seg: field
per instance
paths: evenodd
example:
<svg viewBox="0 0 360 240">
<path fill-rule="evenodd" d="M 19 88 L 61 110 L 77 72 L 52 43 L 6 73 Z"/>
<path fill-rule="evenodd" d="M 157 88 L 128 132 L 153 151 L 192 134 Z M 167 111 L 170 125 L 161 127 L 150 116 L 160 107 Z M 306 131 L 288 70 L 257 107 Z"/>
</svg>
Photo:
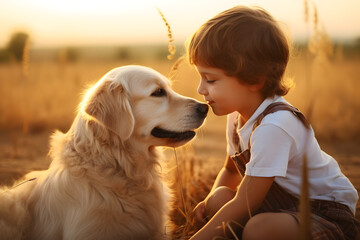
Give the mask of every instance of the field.
<svg viewBox="0 0 360 240">
<path fill-rule="evenodd" d="M 49 149 L 48 138 L 55 129 L 67 131 L 75 115 L 76 107 L 80 100 L 82 91 L 90 84 L 95 82 L 110 69 L 121 65 L 136 64 L 150 66 L 168 77 L 173 61 L 145 59 L 89 61 L 81 60 L 73 62 L 57 59 L 52 61 L 44 60 L 31 61 L 31 56 L 27 66 L 14 62 L 0 64 L 0 153 L 0 184 L 10 184 L 17 178 L 29 171 L 47 168 L 49 164 L 47 153 Z M 310 119 L 322 148 L 337 159 L 343 171 L 347 175 L 359 192 L 360 189 L 360 96 L 358 92 L 360 85 L 360 58 L 345 58 L 341 55 L 336 55 L 329 59 L 314 58 L 295 49 L 286 74 L 286 79 L 293 79 L 295 85 L 286 98 Z M 189 220 L 179 214 L 179 208 L 187 214 L 195 204 L 205 196 L 224 159 L 226 151 L 225 126 L 226 117 L 216 117 L 211 111 L 204 126 L 199 132 L 196 139 L 186 146 L 176 150 L 180 176 L 183 180 L 186 204 L 186 210 L 178 196 L 173 216 L 180 215 L 174 218 L 178 226 L 185 224 Z M 196 91 L 199 77 L 192 67 L 182 62 L 173 80 L 173 88 L 179 93 L 202 100 Z M 165 149 L 169 165 L 173 167 L 176 163 L 173 149 Z M 356 218 L 360 219 L 359 210 L 359 204 Z"/>
</svg>

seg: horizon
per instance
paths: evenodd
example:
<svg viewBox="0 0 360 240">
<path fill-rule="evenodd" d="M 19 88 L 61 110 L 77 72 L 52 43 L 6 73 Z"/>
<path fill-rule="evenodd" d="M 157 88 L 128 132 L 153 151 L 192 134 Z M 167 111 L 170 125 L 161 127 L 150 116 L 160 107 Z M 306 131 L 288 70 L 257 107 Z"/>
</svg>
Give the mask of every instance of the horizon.
<svg viewBox="0 0 360 240">
<path fill-rule="evenodd" d="M 108 44 L 83 44 L 77 45 L 73 44 L 63 45 L 51 45 L 47 46 L 35 45 L 32 43 L 30 38 L 30 45 L 32 50 L 59 50 L 68 48 L 81 49 L 87 50 L 88 49 L 105 49 L 129 47 L 129 48 L 138 47 L 146 48 L 147 47 L 167 47 L 169 43 L 165 41 L 159 42 L 149 42 L 151 43 L 143 42 L 136 43 L 130 44 L 132 43 Z M 351 45 L 357 42 L 359 38 L 360 40 L 360 35 L 359 37 L 347 38 L 330 38 L 334 44 Z M 292 40 L 291 44 L 298 45 L 307 45 L 307 39 L 298 38 Z M 185 43 L 175 41 L 176 51 L 180 50 L 179 47 L 185 47 Z M 0 45 L 0 49 L 4 49 L 5 45 L 3 46 Z"/>
</svg>

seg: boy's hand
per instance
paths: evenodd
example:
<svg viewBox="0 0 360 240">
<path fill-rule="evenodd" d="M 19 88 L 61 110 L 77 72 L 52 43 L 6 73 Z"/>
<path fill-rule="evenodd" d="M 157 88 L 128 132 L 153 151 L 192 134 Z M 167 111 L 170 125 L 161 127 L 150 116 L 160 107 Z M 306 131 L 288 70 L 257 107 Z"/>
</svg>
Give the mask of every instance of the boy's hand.
<svg viewBox="0 0 360 240">
<path fill-rule="evenodd" d="M 198 205 L 194 208 L 193 212 L 194 214 L 195 226 L 200 229 L 206 222 L 205 217 L 206 219 L 206 215 L 205 208 L 206 210 L 205 201 L 202 201 L 197 204 Z"/>
</svg>

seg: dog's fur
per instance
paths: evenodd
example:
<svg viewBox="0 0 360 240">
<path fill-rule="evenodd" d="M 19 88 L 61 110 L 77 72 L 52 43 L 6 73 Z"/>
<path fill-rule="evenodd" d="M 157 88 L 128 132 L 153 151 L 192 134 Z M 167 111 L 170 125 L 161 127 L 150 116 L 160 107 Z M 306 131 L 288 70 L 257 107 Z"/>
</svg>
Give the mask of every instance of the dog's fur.
<svg viewBox="0 0 360 240">
<path fill-rule="evenodd" d="M 66 134 L 59 132 L 53 133 L 50 154 L 52 162 L 48 170 L 30 173 L 24 179 L 37 178 L 12 188 L 0 189 L 0 239 L 78 239 L 163 239 L 167 209 L 168 191 L 160 176 L 160 157 L 156 146 L 178 146 L 187 142 L 196 134 L 192 131 L 202 124 L 208 109 L 207 105 L 202 104 L 193 99 L 182 96 L 173 91 L 168 80 L 156 71 L 149 68 L 138 66 L 126 66 L 111 70 L 100 81 L 87 91 L 82 102 L 79 106 L 78 113 L 70 129 Z"/>
</svg>

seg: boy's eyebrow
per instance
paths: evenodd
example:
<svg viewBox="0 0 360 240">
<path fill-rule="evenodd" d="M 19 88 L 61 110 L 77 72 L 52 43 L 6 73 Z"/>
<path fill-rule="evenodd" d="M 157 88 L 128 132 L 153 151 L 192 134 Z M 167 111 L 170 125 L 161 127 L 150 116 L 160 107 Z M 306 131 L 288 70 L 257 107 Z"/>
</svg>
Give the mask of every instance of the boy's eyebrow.
<svg viewBox="0 0 360 240">
<path fill-rule="evenodd" d="M 214 75 L 218 75 L 218 73 L 211 72 L 205 71 L 198 71 L 202 74 Z"/>
</svg>

